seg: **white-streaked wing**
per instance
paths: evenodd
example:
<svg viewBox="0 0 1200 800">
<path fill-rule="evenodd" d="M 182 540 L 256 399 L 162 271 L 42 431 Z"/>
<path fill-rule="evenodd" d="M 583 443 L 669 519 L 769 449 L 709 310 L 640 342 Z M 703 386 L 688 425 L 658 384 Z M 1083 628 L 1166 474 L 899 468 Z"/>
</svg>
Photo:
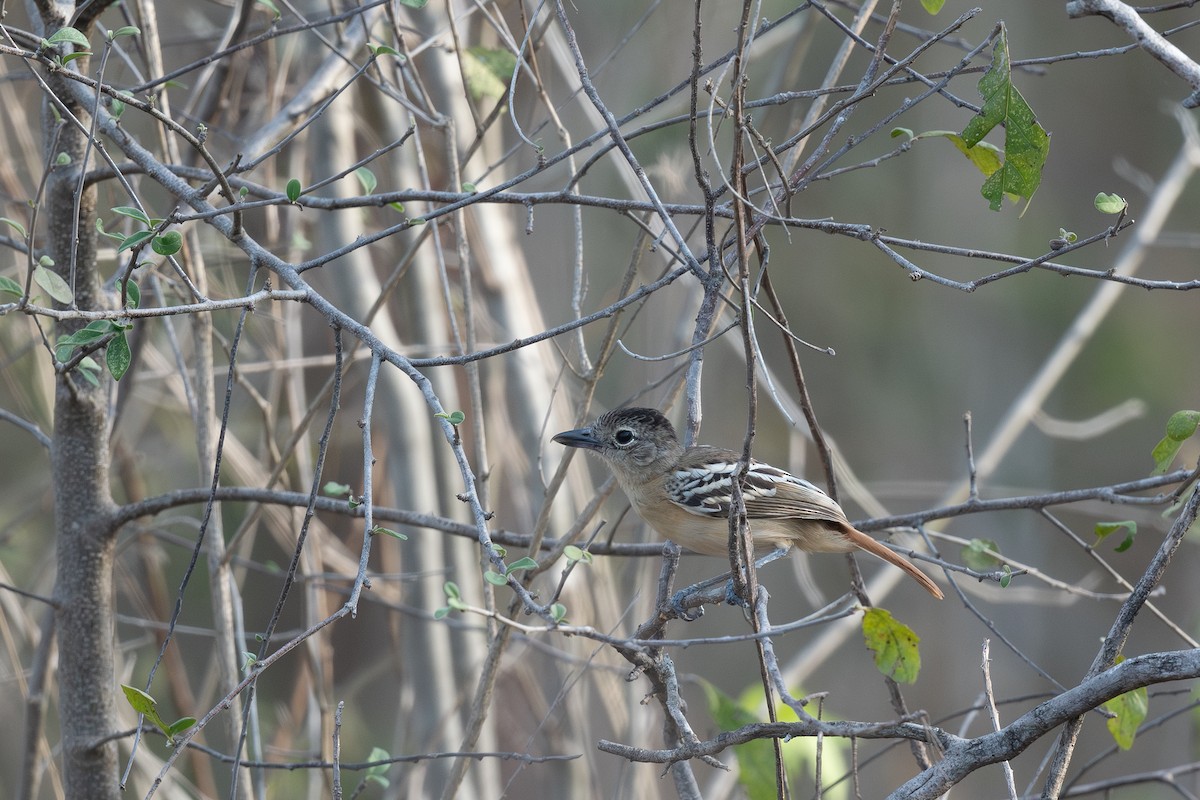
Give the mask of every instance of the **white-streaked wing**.
<svg viewBox="0 0 1200 800">
<path fill-rule="evenodd" d="M 749 518 L 802 519 L 826 520 L 838 523 L 846 521 L 844 513 L 838 505 L 816 486 L 783 470 L 758 461 L 752 461 L 743 488 L 743 494 Z M 714 518 L 728 516 L 732 493 L 732 483 L 737 471 L 737 458 L 723 458 L 724 452 L 713 448 L 713 459 L 693 467 L 685 466 L 678 469 L 666 479 L 664 486 L 669 498 L 685 511 L 701 516 Z"/>
</svg>

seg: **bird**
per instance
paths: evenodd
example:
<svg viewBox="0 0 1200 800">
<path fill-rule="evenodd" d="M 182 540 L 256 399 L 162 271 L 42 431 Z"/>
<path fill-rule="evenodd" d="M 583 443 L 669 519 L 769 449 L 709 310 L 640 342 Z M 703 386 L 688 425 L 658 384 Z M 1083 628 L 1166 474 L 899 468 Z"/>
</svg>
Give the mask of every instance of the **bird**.
<svg viewBox="0 0 1200 800">
<path fill-rule="evenodd" d="M 654 408 L 629 407 L 608 411 L 587 427 L 557 433 L 551 439 L 560 444 L 593 452 L 607 464 L 639 516 L 660 535 L 691 551 L 718 557 L 727 553 L 728 519 L 741 456 L 733 450 L 703 445 L 684 447 L 669 420 Z M 812 483 L 766 463 L 751 459 L 741 488 L 755 552 L 777 551 L 780 555 L 794 547 L 807 552 L 842 553 L 864 550 L 903 570 L 936 598 L 943 599 L 942 590 L 918 567 L 852 525 L 839 504 Z"/>
</svg>

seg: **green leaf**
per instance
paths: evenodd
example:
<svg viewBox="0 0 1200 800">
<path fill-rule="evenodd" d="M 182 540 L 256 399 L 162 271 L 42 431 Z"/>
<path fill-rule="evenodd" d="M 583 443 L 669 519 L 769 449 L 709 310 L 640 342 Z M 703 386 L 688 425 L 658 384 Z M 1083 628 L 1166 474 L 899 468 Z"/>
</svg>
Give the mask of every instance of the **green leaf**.
<svg viewBox="0 0 1200 800">
<path fill-rule="evenodd" d="M 497 99 L 502 97 L 508 92 L 508 84 L 516 65 L 516 57 L 507 49 L 494 49 L 476 46 L 467 48 L 463 61 L 463 72 L 468 88 L 475 99 L 486 97 Z"/>
<path fill-rule="evenodd" d="M 463 182 L 461 188 L 463 192 L 473 194 L 477 192 L 477 188 L 476 184 L 469 182 Z"/>
<path fill-rule="evenodd" d="M 1169 419 L 1166 428 L 1166 435 L 1174 440 L 1183 441 L 1194 435 L 1200 422 L 1200 411 L 1185 410 L 1177 412 Z"/>
<path fill-rule="evenodd" d="M 160 255 L 167 256 L 175 255 L 182 248 L 182 235 L 177 231 L 169 231 L 153 238 L 151 246 L 154 251 Z"/>
<path fill-rule="evenodd" d="M 569 545 L 564 548 L 564 556 L 571 562 L 593 563 L 593 557 L 590 552 L 574 545 Z"/>
<path fill-rule="evenodd" d="M 91 55 L 90 51 L 85 50 L 81 51 L 76 51 L 62 56 L 59 63 L 66 64 L 77 59 L 84 58 Z"/>
<path fill-rule="evenodd" d="M 444 606 L 437 609 L 436 608 L 433 614 L 433 618 L 436 620 L 440 620 L 448 616 L 451 610 L 448 606 Z"/>
<path fill-rule="evenodd" d="M 390 784 L 384 775 L 391 765 L 390 763 L 378 763 L 368 768 L 365 773 L 364 780 L 373 781 L 386 789 Z M 389 762 L 391 757 L 389 752 L 376 746 L 372 748 L 366 760 L 369 762 Z"/>
<path fill-rule="evenodd" d="M 489 568 L 484 574 L 484 579 L 488 582 L 496 586 L 503 586 L 507 584 L 507 577 L 504 575 L 496 572 Z"/>
<path fill-rule="evenodd" d="M 1184 442 L 1195 435 L 1200 419 L 1200 411 L 1190 410 L 1182 410 L 1174 413 L 1168 421 L 1166 427 L 1166 436 L 1153 448 L 1152 457 L 1155 463 L 1155 467 L 1152 474 L 1163 474 L 1167 472 Z"/>
<path fill-rule="evenodd" d="M 117 249 L 117 253 L 134 248 L 152 239 L 154 235 L 152 231 L 147 230 L 143 230 L 133 233 L 124 239 Z"/>
<path fill-rule="evenodd" d="M 133 219 L 148 227 L 153 227 L 155 223 L 140 209 L 135 207 L 122 206 L 112 208 L 113 213 Z"/>
<path fill-rule="evenodd" d="M 156 702 L 152 696 L 138 688 L 122 684 L 121 687 L 126 698 L 133 709 L 140 714 L 148 715 L 156 712 Z"/>
<path fill-rule="evenodd" d="M 76 367 L 76 371 L 90 384 L 94 387 L 99 387 L 99 382 L 98 376 L 101 370 L 98 364 L 91 357 L 84 357 Z M 63 358 L 59 358 L 60 361 L 66 361 Z"/>
<path fill-rule="evenodd" d="M 102 220 L 97 216 L 96 223 L 96 227 L 99 234 L 119 242 L 123 242 L 126 237 L 123 233 L 110 232 L 106 231 Z"/>
<path fill-rule="evenodd" d="M 18 232 L 23 239 L 27 237 L 27 232 L 24 226 L 19 222 L 10 218 L 4 217 L 0 217 L 0 222 L 9 226 Z"/>
<path fill-rule="evenodd" d="M 300 181 L 294 178 L 289 180 L 286 186 L 286 195 L 289 202 L 294 203 L 297 201 L 301 194 L 302 187 Z"/>
<path fill-rule="evenodd" d="M 507 549 L 501 545 L 493 544 L 493 550 L 502 558 L 507 557 Z"/>
<path fill-rule="evenodd" d="M 992 553 L 999 553 L 999 547 L 995 541 L 975 538 L 961 549 L 961 557 L 965 566 L 976 571 L 986 571 L 994 569 L 1003 562 Z"/>
<path fill-rule="evenodd" d="M 876 667 L 883 674 L 900 683 L 912 683 L 916 681 L 920 669 L 919 638 L 910 628 L 898 621 L 886 610 L 879 608 L 869 608 L 865 610 L 862 628 L 865 642 L 867 647 L 874 652 Z"/>
<path fill-rule="evenodd" d="M 106 345 L 106 364 L 114 380 L 119 381 L 127 371 L 132 361 L 131 351 L 125 334 L 123 331 Z"/>
<path fill-rule="evenodd" d="M 59 152 L 55 159 L 56 166 L 65 166 L 70 164 L 72 160 L 70 155 L 65 152 Z"/>
<path fill-rule="evenodd" d="M 197 718 L 186 716 L 180 718 L 170 725 L 166 732 L 169 738 L 174 739 L 175 736 L 186 731 L 196 724 Z"/>
<path fill-rule="evenodd" d="M 71 305 L 75 299 L 70 287 L 62 277 L 56 273 L 40 264 L 34 267 L 34 281 L 55 300 L 64 305 Z"/>
<path fill-rule="evenodd" d="M 427 3 L 427 0 L 399 0 L 400 4 L 409 7 L 419 9 L 424 8 Z"/>
<path fill-rule="evenodd" d="M 1102 213 L 1109 214 L 1119 214 L 1126 210 L 1128 205 L 1125 199 L 1116 194 L 1110 194 L 1101 192 L 1096 195 L 1094 202 L 1095 208 Z"/>
<path fill-rule="evenodd" d="M 944 5 L 945 0 L 921 0 L 921 3 L 926 12 L 932 15 L 937 15 L 941 10 Z"/>
<path fill-rule="evenodd" d="M 137 284 L 132 281 L 125 281 L 120 285 L 123 285 L 126 304 L 126 308 L 135 309 L 140 307 L 140 290 Z"/>
<path fill-rule="evenodd" d="M 10 294 L 19 298 L 23 296 L 24 292 L 21 286 L 13 280 L 7 277 L 0 276 L 0 293 Z"/>
<path fill-rule="evenodd" d="M 111 333 L 120 329 L 116 324 L 109 320 L 94 320 L 85 327 L 59 339 L 55 346 L 56 357 L 61 363 L 69 360 L 72 351 L 77 347 L 86 345 L 96 341 Z"/>
<path fill-rule="evenodd" d="M 68 42 L 86 48 L 90 48 L 90 43 L 86 36 L 80 31 L 71 27 L 65 27 L 58 30 L 47 39 L 45 41 L 52 45 Z"/>
<path fill-rule="evenodd" d="M 566 619 L 567 610 L 565 605 L 561 603 L 554 603 L 550 608 L 551 615 L 555 622 L 560 623 Z"/>
<path fill-rule="evenodd" d="M 529 557 L 524 557 L 508 565 L 508 572 L 511 573 L 517 570 L 522 570 L 535 569 L 539 566 L 537 561 Z"/>
<path fill-rule="evenodd" d="M 451 581 L 444 582 L 443 588 L 444 594 L 450 599 L 461 599 L 461 593 L 457 584 Z"/>
<path fill-rule="evenodd" d="M 777 796 L 774 746 L 770 739 L 757 739 L 734 747 L 738 763 L 738 781 L 746 797 L 752 800 L 774 800 Z M 754 684 L 735 699 L 706 681 L 701 681 L 710 715 L 720 731 L 732 731 L 749 724 L 764 722 L 756 713 L 762 699 L 761 685 Z M 807 781 L 808 777 L 815 776 L 817 745 L 813 737 L 798 737 L 780 742 L 786 773 L 796 781 Z M 821 764 L 826 774 L 844 774 L 849 770 L 848 747 L 830 737 L 821 743 Z M 781 704 L 776 711 L 780 722 L 796 722 L 798 717 L 790 707 Z M 803 695 L 802 691 L 792 690 L 793 695 Z M 804 796 L 797 792 L 793 792 L 792 796 Z"/>
<path fill-rule="evenodd" d="M 1123 750 L 1129 750 L 1132 746 L 1138 729 L 1148 714 L 1148 693 L 1146 687 L 1139 687 L 1105 702 L 1102 707 L 1117 716 L 1106 720 L 1106 725 L 1116 744 Z M 1124 659 L 1119 656 L 1116 663 L 1121 663 Z"/>
<path fill-rule="evenodd" d="M 434 415 L 435 417 L 447 420 L 452 426 L 456 426 L 462 423 L 465 419 L 465 414 L 461 411 L 454 411 L 452 412 L 440 412 Z"/>
<path fill-rule="evenodd" d="M 373 535 L 386 535 L 401 541 L 406 541 L 409 537 L 405 534 L 382 526 L 376 525 L 371 529 L 370 533 Z"/>
<path fill-rule="evenodd" d="M 369 42 L 367 45 L 371 53 L 376 57 L 387 55 L 400 57 L 402 55 L 393 47 L 386 45 L 375 45 Z"/>
<path fill-rule="evenodd" d="M 1002 25 L 995 44 L 990 68 L 979 81 L 978 87 L 984 102 L 981 112 L 968 123 L 961 135 L 967 148 L 975 148 L 986 134 L 998 126 L 1003 126 L 1005 142 L 1003 163 L 985 180 L 981 192 L 992 210 L 1000 211 L 1003 194 L 1011 194 L 1030 199 L 1039 185 L 1049 146 L 1049 134 L 1038 124 L 1031 108 L 1012 83 L 1006 28 Z"/>
<path fill-rule="evenodd" d="M 124 26 L 113 31 L 110 31 L 107 38 L 111 41 L 123 36 L 136 36 L 141 34 L 140 29 L 134 26 Z"/>
<path fill-rule="evenodd" d="M 322 491 L 328 495 L 337 497 L 349 495 L 353 487 L 346 484 L 329 481 L 322 487 Z"/>
<path fill-rule="evenodd" d="M 365 194 L 369 195 L 372 194 L 377 186 L 377 181 L 376 177 L 372 171 L 365 167 L 360 167 L 355 170 L 354 174 L 358 179 L 363 188 Z"/>
<path fill-rule="evenodd" d="M 758 739 L 734 747 L 738 764 L 738 781 L 750 800 L 765 800 L 776 797 L 774 747 L 769 739 Z M 710 713 L 720 730 L 733 730 L 760 721 L 751 711 L 743 707 L 732 697 L 722 692 L 710 683 L 703 683 Z"/>
<path fill-rule="evenodd" d="M 1129 521 L 1099 523 L 1095 524 L 1094 532 L 1097 538 L 1097 544 L 1113 533 L 1121 530 L 1125 531 L 1125 539 L 1115 548 L 1115 552 L 1124 552 L 1130 548 L 1134 542 L 1137 532 L 1136 522 Z"/>
<path fill-rule="evenodd" d="M 1012 576 L 1012 570 L 1010 565 L 1006 564 L 1002 568 L 1002 573 L 999 582 L 1000 588 L 1007 588 L 1011 584 Z"/>
</svg>

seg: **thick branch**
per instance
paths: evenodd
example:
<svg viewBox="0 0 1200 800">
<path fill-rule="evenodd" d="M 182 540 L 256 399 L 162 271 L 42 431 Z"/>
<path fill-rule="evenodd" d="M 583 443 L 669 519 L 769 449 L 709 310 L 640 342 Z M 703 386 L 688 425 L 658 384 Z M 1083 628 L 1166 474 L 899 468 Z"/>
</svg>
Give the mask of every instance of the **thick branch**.
<svg viewBox="0 0 1200 800">
<path fill-rule="evenodd" d="M 1189 83 L 1194 92 L 1182 101 L 1185 108 L 1200 108 L 1200 65 L 1144 21 L 1135 9 L 1120 0 L 1072 0 L 1065 5 L 1068 17 L 1077 18 L 1093 15 L 1103 16 L 1125 30 L 1139 46 L 1173 72 Z"/>
</svg>

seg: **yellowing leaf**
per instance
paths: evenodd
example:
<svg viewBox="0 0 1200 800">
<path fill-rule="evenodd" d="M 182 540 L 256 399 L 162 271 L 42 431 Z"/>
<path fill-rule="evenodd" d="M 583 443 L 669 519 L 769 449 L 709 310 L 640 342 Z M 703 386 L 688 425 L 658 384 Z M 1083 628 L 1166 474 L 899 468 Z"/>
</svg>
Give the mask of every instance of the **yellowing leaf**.
<svg viewBox="0 0 1200 800">
<path fill-rule="evenodd" d="M 1155 468 L 1152 474 L 1165 474 L 1184 442 L 1195 434 L 1200 423 L 1200 411 L 1190 410 L 1182 410 L 1173 414 L 1166 425 L 1166 435 L 1155 447 L 1152 452 L 1152 457 L 1155 462 Z"/>
<path fill-rule="evenodd" d="M 1117 716 L 1107 720 L 1106 725 L 1114 740 L 1122 750 L 1130 750 L 1138 729 L 1148 714 L 1148 693 L 1146 687 L 1140 687 L 1103 703 L 1103 708 Z M 1118 658 L 1117 664 L 1124 659 Z"/>
<path fill-rule="evenodd" d="M 507 50 L 478 47 L 470 47 L 463 56 L 464 74 L 472 94 L 477 99 L 483 97 L 500 98 L 508 92 L 508 83 L 515 68 L 516 62 L 515 56 Z"/>
<path fill-rule="evenodd" d="M 865 610 L 862 628 L 866 646 L 874 653 L 877 669 L 883 674 L 900 683 L 914 683 L 920 671 L 919 637 L 908 627 L 894 618 L 888 611 L 878 608 L 870 608 Z"/>
</svg>

